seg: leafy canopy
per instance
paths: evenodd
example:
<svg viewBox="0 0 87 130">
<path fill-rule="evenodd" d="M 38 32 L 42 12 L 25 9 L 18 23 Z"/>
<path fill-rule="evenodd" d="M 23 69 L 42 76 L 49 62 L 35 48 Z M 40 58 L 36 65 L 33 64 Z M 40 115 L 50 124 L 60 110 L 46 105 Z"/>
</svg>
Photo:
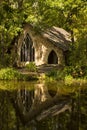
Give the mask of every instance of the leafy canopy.
<svg viewBox="0 0 87 130">
<path fill-rule="evenodd" d="M 0 51 L 1 57 L 6 55 L 5 54 L 8 52 L 9 47 L 11 47 L 12 42 L 13 38 L 19 34 L 22 30 L 23 27 L 25 23 L 29 23 L 34 25 L 38 30 L 41 29 L 47 28 L 52 26 L 56 26 L 61 27 L 65 29 L 71 33 L 72 41 L 73 46 L 78 49 L 83 46 L 84 46 L 82 50 L 81 55 L 84 54 L 86 58 L 87 44 L 86 40 L 87 38 L 87 1 L 85 0 L 44 0 L 6 0 L 2 1 L 4 0 L 0 1 Z M 74 37 L 76 37 L 77 41 L 76 45 L 75 43 L 74 45 L 75 41 Z M 4 62 L 2 61 L 4 60 L 0 61 L 0 62 Z"/>
</svg>

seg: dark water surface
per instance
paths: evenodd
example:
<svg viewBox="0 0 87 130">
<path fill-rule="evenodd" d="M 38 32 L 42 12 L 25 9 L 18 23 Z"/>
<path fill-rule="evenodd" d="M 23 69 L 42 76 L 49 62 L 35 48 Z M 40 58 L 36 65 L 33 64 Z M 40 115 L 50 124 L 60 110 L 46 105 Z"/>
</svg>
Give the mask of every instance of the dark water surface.
<svg viewBox="0 0 87 130">
<path fill-rule="evenodd" d="M 29 82 L 1 82 L 0 80 L 0 130 L 87 130 L 87 86 L 83 86 L 81 87 L 77 85 L 75 86 L 66 86 L 65 87 L 63 83 L 53 83 L 35 82 L 37 83 Z"/>
</svg>

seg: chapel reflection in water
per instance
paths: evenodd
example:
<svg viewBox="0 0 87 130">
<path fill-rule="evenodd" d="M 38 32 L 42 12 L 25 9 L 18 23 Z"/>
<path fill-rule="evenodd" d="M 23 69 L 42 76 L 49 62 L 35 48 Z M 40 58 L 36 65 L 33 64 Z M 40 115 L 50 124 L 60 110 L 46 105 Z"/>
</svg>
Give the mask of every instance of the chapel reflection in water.
<svg viewBox="0 0 87 130">
<path fill-rule="evenodd" d="M 81 109 L 81 103 L 79 103 L 79 100 L 82 100 L 82 105 L 86 111 L 86 107 L 84 103 L 86 99 L 87 99 L 87 96 L 83 97 L 78 94 L 78 97 L 74 98 L 69 95 L 62 96 L 58 96 L 58 91 L 56 88 L 55 91 L 49 90 L 47 86 L 43 83 L 36 83 L 38 84 L 34 84 L 34 89 L 30 89 L 25 86 L 22 84 L 23 87 L 21 87 L 18 89 L 10 91 L 8 90 L 0 90 L 0 130 L 43 130 L 79 130 L 79 127 L 82 127 L 83 129 L 87 128 L 86 122 L 87 116 L 85 115 L 83 116 Z M 83 124 L 82 126 L 81 121 L 85 121 L 84 128 L 83 127 Z M 81 116 L 82 118 L 82 119 L 80 118 Z M 84 98 L 84 102 L 83 101 Z"/>
</svg>

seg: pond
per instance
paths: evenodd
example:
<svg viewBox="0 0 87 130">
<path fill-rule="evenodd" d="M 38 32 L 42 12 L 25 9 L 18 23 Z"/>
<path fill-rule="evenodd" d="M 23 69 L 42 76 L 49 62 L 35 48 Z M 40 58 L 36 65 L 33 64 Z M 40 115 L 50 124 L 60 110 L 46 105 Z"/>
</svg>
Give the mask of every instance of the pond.
<svg viewBox="0 0 87 130">
<path fill-rule="evenodd" d="M 65 83 L 59 82 L 52 82 L 46 83 L 43 81 L 39 82 L 6 82 L 0 81 L 0 130 L 86 130 L 87 128 L 87 86 L 82 86 L 82 87 L 78 85 L 74 86 L 67 86 L 63 84 Z"/>
</svg>

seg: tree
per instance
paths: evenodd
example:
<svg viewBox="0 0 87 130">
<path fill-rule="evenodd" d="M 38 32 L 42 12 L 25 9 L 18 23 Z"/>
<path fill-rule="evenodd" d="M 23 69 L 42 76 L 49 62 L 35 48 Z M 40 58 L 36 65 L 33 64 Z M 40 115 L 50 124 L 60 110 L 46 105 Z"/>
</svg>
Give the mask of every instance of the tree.
<svg viewBox="0 0 87 130">
<path fill-rule="evenodd" d="M 0 63 L 4 65 L 6 63 L 3 61 L 7 60 L 5 58 L 10 56 L 8 53 L 9 47 L 10 49 L 13 42 L 12 42 L 15 36 L 19 35 L 19 34 L 22 30 L 23 26 L 25 23 L 29 23 L 33 25 L 37 30 L 38 31 L 42 29 L 51 27 L 52 26 L 56 26 L 61 27 L 65 29 L 71 33 L 72 47 L 73 52 L 77 47 L 77 51 L 82 44 L 82 40 L 84 43 L 86 48 L 85 48 L 86 50 L 84 50 L 86 56 L 87 47 L 86 42 L 86 35 L 87 29 L 86 31 L 87 21 L 87 1 L 85 0 L 66 0 L 68 1 L 62 0 L 58 0 L 60 1 L 54 0 L 55 1 L 51 0 L 3 0 L 5 1 L 0 1 L 0 49 L 1 57 Z M 3 56 L 4 58 L 3 60 L 2 58 Z M 85 37 L 84 35 L 85 33 Z M 75 39 L 76 37 L 76 41 Z"/>
</svg>

